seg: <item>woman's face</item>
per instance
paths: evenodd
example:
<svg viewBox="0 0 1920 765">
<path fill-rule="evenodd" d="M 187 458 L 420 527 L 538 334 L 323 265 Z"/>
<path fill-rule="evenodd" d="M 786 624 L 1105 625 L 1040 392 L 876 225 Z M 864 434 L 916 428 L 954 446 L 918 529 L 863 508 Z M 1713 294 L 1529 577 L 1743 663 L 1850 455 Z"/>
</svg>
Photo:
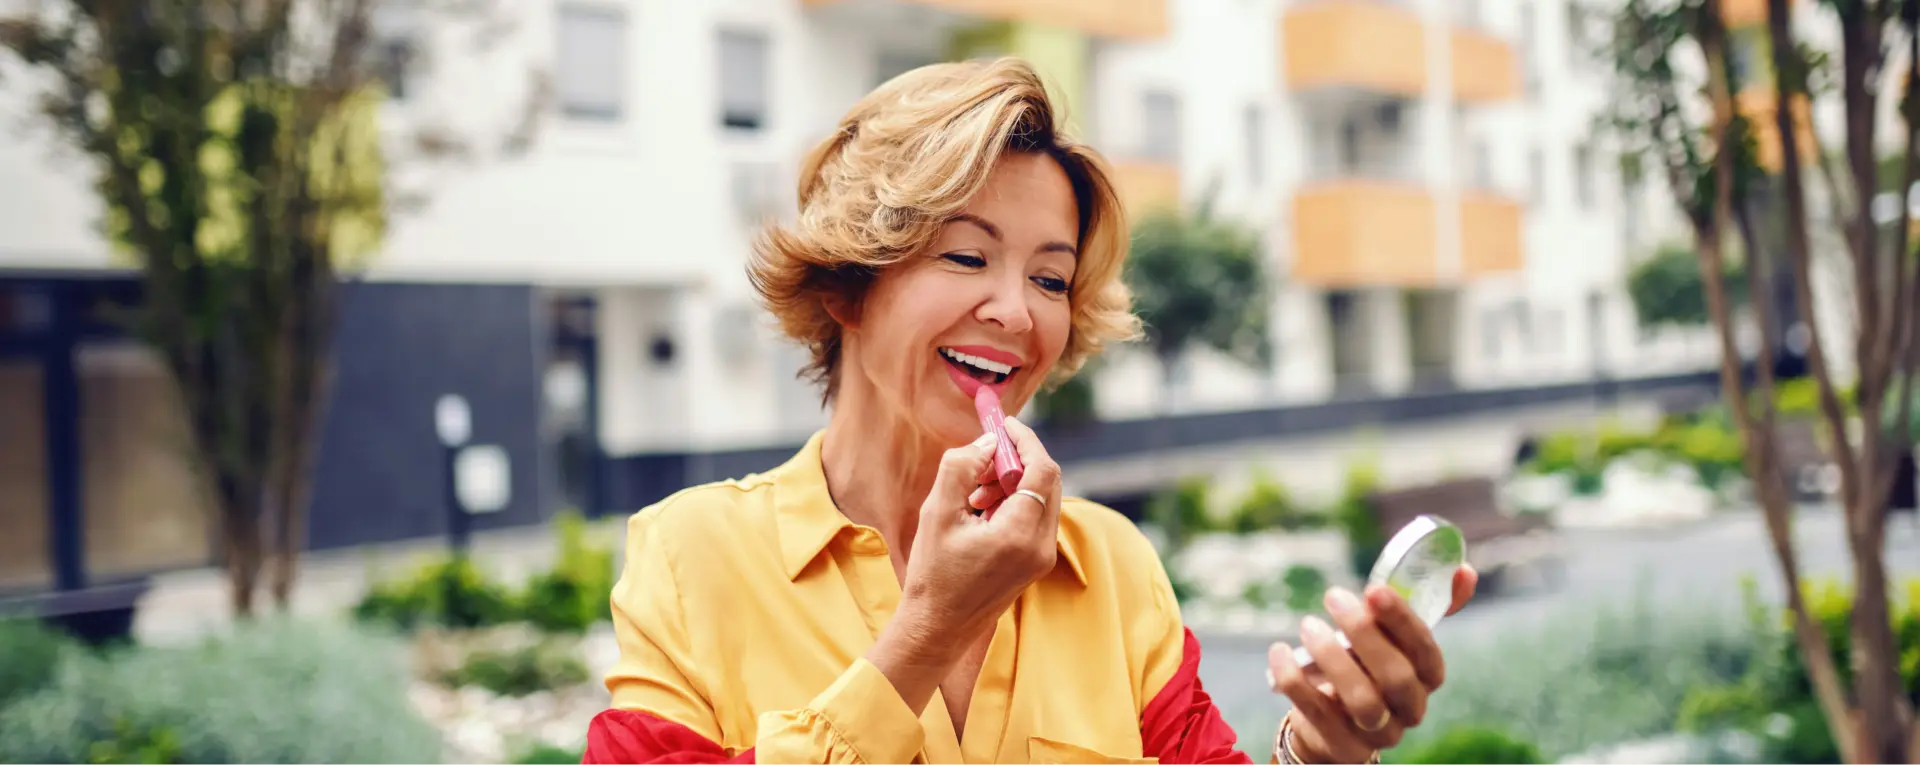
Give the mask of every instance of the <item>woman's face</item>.
<svg viewBox="0 0 1920 765">
<path fill-rule="evenodd" d="M 956 446 L 981 433 L 972 394 L 982 386 L 996 388 L 1008 414 L 1018 411 L 1038 389 L 1065 348 L 1072 320 L 1069 294 L 1075 274 L 1078 212 L 1069 178 L 1055 160 L 1042 154 L 1012 153 L 1003 156 L 984 187 L 953 220 L 946 223 L 929 248 L 877 275 L 849 328 L 845 374 L 861 375 L 868 384 L 860 386 L 880 398 L 888 408 L 940 443 Z"/>
</svg>

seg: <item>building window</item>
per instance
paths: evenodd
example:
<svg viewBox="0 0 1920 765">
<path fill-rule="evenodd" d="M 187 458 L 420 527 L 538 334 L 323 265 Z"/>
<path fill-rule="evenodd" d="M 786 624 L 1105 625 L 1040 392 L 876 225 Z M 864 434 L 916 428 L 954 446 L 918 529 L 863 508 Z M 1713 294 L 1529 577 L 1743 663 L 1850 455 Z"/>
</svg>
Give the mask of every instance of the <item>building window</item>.
<svg viewBox="0 0 1920 765">
<path fill-rule="evenodd" d="M 407 100 L 409 91 L 408 82 L 415 54 L 413 42 L 410 38 L 396 36 L 383 39 L 378 42 L 375 49 L 377 74 L 384 85 L 390 98 L 397 100 Z"/>
<path fill-rule="evenodd" d="M 1534 9 L 1531 0 L 1521 0 L 1519 11 L 1520 64 L 1523 72 L 1523 79 L 1526 92 L 1529 97 L 1537 96 L 1540 83 L 1537 48 L 1535 30 Z"/>
<path fill-rule="evenodd" d="M 1243 116 L 1243 124 L 1248 177 L 1250 185 L 1257 187 L 1264 181 L 1264 123 L 1262 111 L 1257 104 L 1250 104 L 1245 109 Z"/>
<path fill-rule="evenodd" d="M 719 58 L 721 121 L 725 128 L 752 131 L 760 130 L 766 122 L 768 94 L 768 42 L 764 34 L 738 31 L 721 31 L 719 39 Z"/>
<path fill-rule="evenodd" d="M 1529 148 L 1528 155 L 1529 190 L 1528 188 L 1529 201 L 1536 206 L 1544 205 L 1548 197 L 1544 158 L 1539 147 Z"/>
<path fill-rule="evenodd" d="M 1584 209 L 1592 208 L 1596 204 L 1597 196 L 1595 185 L 1595 170 L 1593 166 L 1593 151 L 1590 145 L 1583 143 L 1575 146 L 1573 158 L 1575 179 L 1575 189 L 1579 205 Z"/>
<path fill-rule="evenodd" d="M 571 117 L 596 120 L 619 120 L 624 113 L 627 60 L 626 51 L 626 15 L 619 8 L 568 4 L 559 7 L 555 81 L 563 114 Z"/>
<path fill-rule="evenodd" d="M 1149 91 L 1142 95 L 1142 136 L 1141 159 L 1177 161 L 1181 142 L 1180 125 L 1180 102 L 1176 95 L 1163 91 Z"/>
</svg>

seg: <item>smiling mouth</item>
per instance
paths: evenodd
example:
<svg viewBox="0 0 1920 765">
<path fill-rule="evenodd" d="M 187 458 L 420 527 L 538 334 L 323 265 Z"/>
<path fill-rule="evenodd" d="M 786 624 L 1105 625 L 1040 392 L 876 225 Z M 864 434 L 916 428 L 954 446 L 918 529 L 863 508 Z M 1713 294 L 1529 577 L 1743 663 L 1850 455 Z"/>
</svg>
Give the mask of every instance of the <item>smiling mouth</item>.
<svg viewBox="0 0 1920 765">
<path fill-rule="evenodd" d="M 1021 368 L 958 352 L 951 349 L 942 347 L 937 350 L 945 362 L 967 375 L 984 383 L 996 385 L 1003 383 Z"/>
</svg>

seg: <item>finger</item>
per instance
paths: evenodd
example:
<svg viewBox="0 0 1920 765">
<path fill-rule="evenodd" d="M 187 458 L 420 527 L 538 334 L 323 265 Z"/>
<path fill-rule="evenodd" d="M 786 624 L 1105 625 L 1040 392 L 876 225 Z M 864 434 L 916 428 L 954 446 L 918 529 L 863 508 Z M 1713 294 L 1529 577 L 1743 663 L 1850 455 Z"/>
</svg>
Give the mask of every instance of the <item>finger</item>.
<svg viewBox="0 0 1920 765">
<path fill-rule="evenodd" d="M 1351 651 L 1384 699 L 1389 709 L 1405 726 L 1419 725 L 1426 711 L 1428 690 L 1416 673 L 1412 664 L 1397 645 L 1382 632 L 1371 611 L 1352 593 L 1342 588 L 1330 588 L 1324 598 L 1324 603 L 1335 624 L 1351 643 Z M 1369 718 L 1363 718 L 1359 719 L 1364 724 Z"/>
<path fill-rule="evenodd" d="M 1316 616 L 1306 616 L 1301 621 L 1301 639 L 1319 670 L 1334 687 L 1338 700 L 1350 715 L 1352 721 L 1362 732 L 1371 733 L 1383 730 L 1392 722 L 1392 713 L 1374 683 L 1347 648 L 1338 642 L 1330 626 Z"/>
<path fill-rule="evenodd" d="M 984 465 L 990 464 L 996 437 L 991 433 L 986 433 L 967 445 L 948 450 L 943 454 L 935 479 L 935 484 L 924 507 L 942 519 L 954 519 L 965 513 L 960 513 L 969 502 L 969 495 L 977 485 L 974 480 Z M 948 508 L 957 512 L 947 512 Z"/>
<path fill-rule="evenodd" d="M 989 510 L 998 506 L 1007 495 L 997 482 L 988 481 L 975 488 L 969 497 L 969 507 L 985 510 Z"/>
<path fill-rule="evenodd" d="M 1296 708 L 1320 725 L 1331 725 L 1333 730 L 1340 730 L 1344 716 L 1333 695 L 1333 689 L 1323 681 L 1316 682 L 1294 660 L 1293 649 L 1283 643 L 1274 643 L 1269 649 L 1267 675 L 1268 683 L 1271 689 L 1288 697 Z"/>
<path fill-rule="evenodd" d="M 1445 667 L 1442 653 L 1429 628 L 1412 610 L 1404 598 L 1390 588 L 1382 585 L 1373 585 L 1366 590 L 1366 600 L 1376 622 L 1410 662 L 1421 683 L 1430 691 L 1439 688 L 1445 681 Z"/>
<path fill-rule="evenodd" d="M 1448 612 L 1449 616 L 1461 610 L 1472 598 L 1477 591 L 1478 573 L 1470 564 L 1462 564 L 1456 572 L 1452 584 L 1452 605 Z"/>
<path fill-rule="evenodd" d="M 1006 417 L 1004 423 L 1008 436 L 1014 443 L 1024 468 L 1024 474 L 1017 488 L 1035 491 L 1048 500 L 1041 509 L 1042 514 L 1037 520 L 1049 529 L 1057 525 L 1060 501 L 1060 470 L 1032 430 L 1014 417 Z"/>
</svg>

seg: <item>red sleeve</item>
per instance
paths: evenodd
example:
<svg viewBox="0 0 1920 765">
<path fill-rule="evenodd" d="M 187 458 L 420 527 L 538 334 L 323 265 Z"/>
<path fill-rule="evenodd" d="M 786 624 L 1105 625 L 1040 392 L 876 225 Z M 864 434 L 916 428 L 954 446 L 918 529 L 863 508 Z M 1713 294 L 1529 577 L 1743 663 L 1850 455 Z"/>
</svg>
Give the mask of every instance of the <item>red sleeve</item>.
<svg viewBox="0 0 1920 765">
<path fill-rule="evenodd" d="M 1184 644 L 1181 664 L 1173 676 L 1149 702 L 1141 714 L 1141 733 L 1144 756 L 1158 758 L 1161 763 L 1251 763 L 1252 759 L 1236 748 L 1237 736 L 1226 723 L 1199 680 L 1200 645 L 1191 630 L 1184 628 Z"/>
<path fill-rule="evenodd" d="M 724 748 L 687 727 L 646 713 L 619 709 L 601 711 L 590 723 L 582 765 L 608 765 L 617 763 L 754 763 L 754 749 L 749 749 L 729 758 Z"/>
</svg>

